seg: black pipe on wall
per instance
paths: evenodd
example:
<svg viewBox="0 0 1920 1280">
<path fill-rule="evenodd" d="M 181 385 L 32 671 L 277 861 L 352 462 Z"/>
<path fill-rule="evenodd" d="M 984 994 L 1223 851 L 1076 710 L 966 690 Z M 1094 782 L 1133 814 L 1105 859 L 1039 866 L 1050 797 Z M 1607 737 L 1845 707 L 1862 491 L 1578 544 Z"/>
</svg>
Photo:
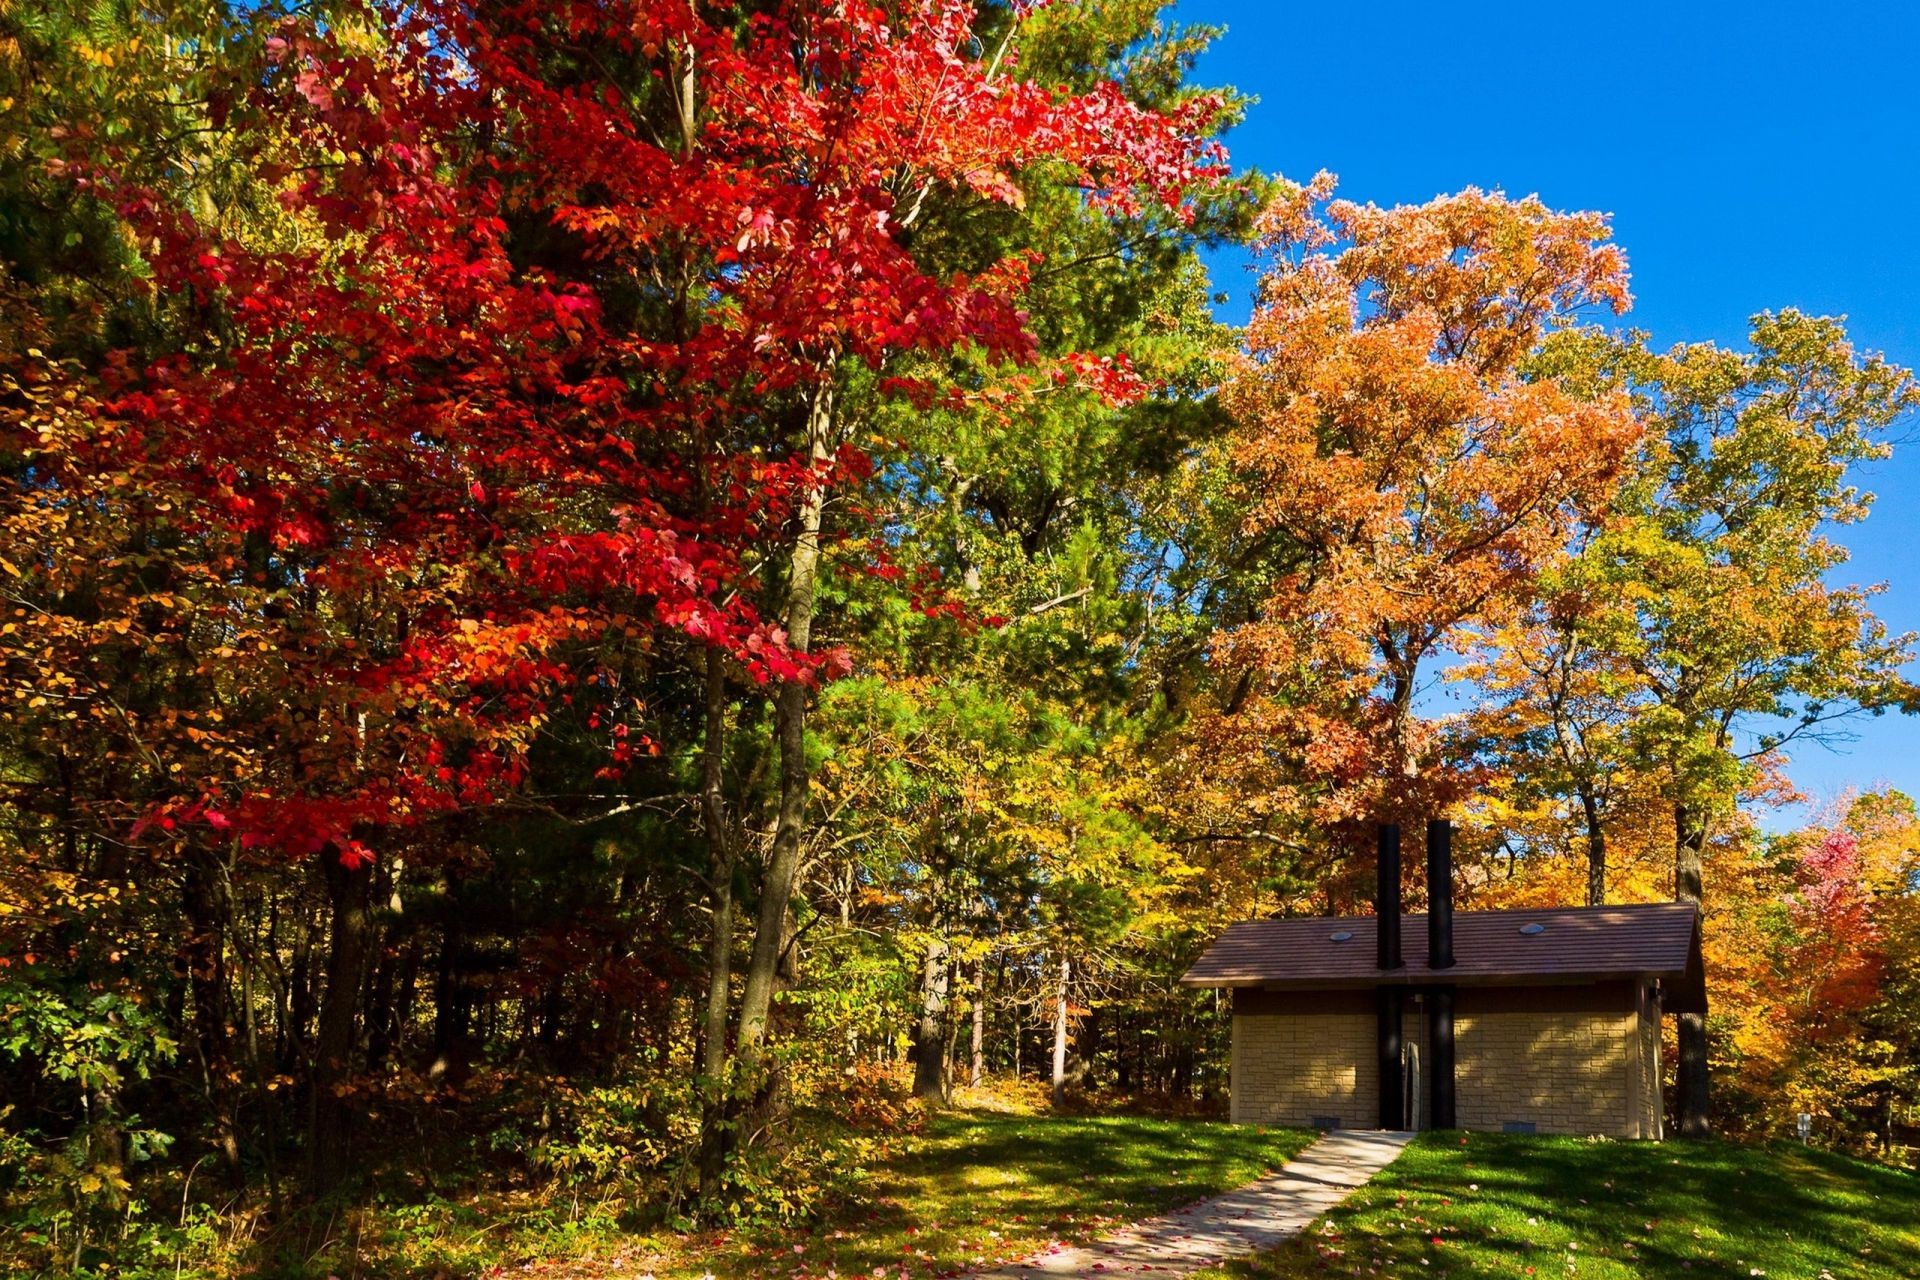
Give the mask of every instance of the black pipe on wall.
<svg viewBox="0 0 1920 1280">
<path fill-rule="evenodd" d="M 1383 985 L 1376 989 L 1379 1092 L 1379 1124 L 1382 1129 L 1399 1130 L 1406 1126 L 1402 1021 L 1404 991 L 1400 987 Z M 1378 969 L 1388 971 L 1404 968 L 1401 933 L 1401 867 L 1400 828 L 1394 824 L 1381 824 L 1378 830 L 1377 884 L 1375 901 Z"/>
<path fill-rule="evenodd" d="M 1428 920 L 1429 930 L 1428 948 L 1429 968 L 1436 971 L 1453 968 L 1453 909 L 1452 828 L 1446 819 L 1429 820 L 1427 831 Z M 1428 989 L 1426 1001 L 1429 1058 L 1432 1082 L 1431 1128 L 1445 1130 L 1456 1128 L 1454 1007 L 1455 987 L 1438 986 Z"/>
<path fill-rule="evenodd" d="M 1427 993 L 1429 1057 L 1432 1079 L 1430 1128 L 1448 1130 L 1456 1128 L 1454 1006 L 1455 988 L 1451 986 L 1436 986 Z"/>
<path fill-rule="evenodd" d="M 1394 824 L 1381 824 L 1378 829 L 1377 881 L 1375 902 L 1377 938 L 1377 967 L 1383 971 L 1404 968 L 1401 940 L 1401 869 L 1400 828 Z"/>
<path fill-rule="evenodd" d="M 1428 922 L 1428 968 L 1438 970 L 1452 968 L 1455 963 L 1453 952 L 1453 924 L 1451 823 L 1444 818 L 1428 821 L 1426 848 L 1429 895 Z"/>
<path fill-rule="evenodd" d="M 1399 987 L 1383 985 L 1377 988 L 1377 1018 L 1379 1074 L 1379 1127 L 1388 1130 L 1402 1130 L 1406 1126 L 1403 1066 L 1402 1019 L 1403 991 Z"/>
</svg>

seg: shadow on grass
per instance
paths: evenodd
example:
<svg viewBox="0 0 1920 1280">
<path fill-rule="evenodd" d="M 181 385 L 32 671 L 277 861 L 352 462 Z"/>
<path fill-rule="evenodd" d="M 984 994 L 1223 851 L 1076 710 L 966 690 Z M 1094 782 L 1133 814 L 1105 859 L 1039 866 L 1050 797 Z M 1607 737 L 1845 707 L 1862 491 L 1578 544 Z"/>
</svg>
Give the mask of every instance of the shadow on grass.
<svg viewBox="0 0 1920 1280">
<path fill-rule="evenodd" d="M 1755 1276 L 1880 1280 L 1920 1276 L 1920 1177 L 1799 1147 L 1743 1147 L 1726 1143 L 1618 1143 L 1455 1134 L 1425 1136 L 1381 1176 L 1317 1227 L 1278 1251 L 1223 1268 L 1227 1276 L 1264 1278 L 1357 1274 L 1434 1276 L 1468 1272 L 1514 1276 L 1563 1274 L 1573 1263 L 1581 1279 L 1654 1276 L 1694 1277 Z"/>
<path fill-rule="evenodd" d="M 1020 1257 L 1058 1240 L 1080 1240 L 1245 1183 L 1284 1163 L 1315 1137 L 1310 1132 L 1233 1126 L 1218 1122 L 1118 1116 L 1013 1115 L 985 1111 L 955 1111 L 935 1118 L 927 1134 L 874 1172 L 873 1196 L 846 1206 L 813 1232 L 737 1239 L 739 1266 L 726 1274 L 871 1274 L 876 1267 L 922 1275 L 959 1271 Z"/>
</svg>

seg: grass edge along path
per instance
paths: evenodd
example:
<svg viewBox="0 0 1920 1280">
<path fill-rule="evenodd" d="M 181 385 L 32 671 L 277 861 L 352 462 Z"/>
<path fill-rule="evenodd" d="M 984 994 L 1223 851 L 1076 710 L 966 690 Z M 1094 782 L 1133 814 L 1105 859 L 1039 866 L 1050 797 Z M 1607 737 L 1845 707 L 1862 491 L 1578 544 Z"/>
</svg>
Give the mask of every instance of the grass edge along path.
<svg viewBox="0 0 1920 1280">
<path fill-rule="evenodd" d="M 1653 1143 L 1453 1133 L 1423 1135 L 1380 1175 L 1296 1238 L 1271 1251 L 1200 1273 L 1197 1280 L 1299 1280 L 1306 1277 L 1575 1277 L 1579 1280 L 1770 1278 L 1774 1280 L 1912 1280 L 1920 1275 L 1920 1175 L 1793 1145 L 1743 1146 L 1725 1142 Z"/>
<path fill-rule="evenodd" d="M 655 1269 L 661 1277 L 754 1280 L 764 1277 L 924 1280 L 990 1267 L 1044 1250 L 1054 1243 L 1083 1243 L 1133 1222 L 1254 1181 L 1286 1163 L 1319 1136 L 1311 1131 L 1236 1126 L 1221 1122 L 1110 1115 L 1050 1115 L 978 1109 L 945 1111 L 874 1173 L 873 1195 L 810 1229 L 744 1231 L 704 1240 L 691 1238 Z"/>
</svg>

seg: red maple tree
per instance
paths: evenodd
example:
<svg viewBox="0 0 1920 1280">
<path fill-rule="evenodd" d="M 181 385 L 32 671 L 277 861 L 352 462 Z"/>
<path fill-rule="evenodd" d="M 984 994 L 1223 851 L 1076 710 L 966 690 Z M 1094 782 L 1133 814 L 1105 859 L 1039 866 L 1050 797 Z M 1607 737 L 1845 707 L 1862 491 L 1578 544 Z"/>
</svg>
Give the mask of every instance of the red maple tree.
<svg viewBox="0 0 1920 1280">
<path fill-rule="evenodd" d="M 885 376 L 895 356 L 970 346 L 1009 362 L 1037 358 L 1019 298 L 1033 260 L 1014 255 L 961 275 L 933 275 L 914 259 L 910 233 L 930 192 L 1018 205 L 1029 166 L 1073 174 L 1092 205 L 1125 214 L 1148 200 L 1174 207 L 1219 169 L 1217 150 L 1199 140 L 1215 104 L 1196 99 L 1175 119 L 1135 107 L 1114 84 L 1077 94 L 1013 79 L 979 56 L 970 5 L 938 0 L 888 6 L 809 0 L 766 6 L 527 3 L 480 7 L 432 0 L 279 25 L 211 109 L 222 156 L 273 198 L 250 222 L 121 175 L 154 172 L 76 120 L 67 170 L 76 188 L 115 210 L 145 264 L 146 301 L 178 319 L 171 349 L 126 349 L 97 364 L 40 359 L 17 373 L 24 392 L 4 425 L 32 466 L 5 497 L 6 541 L 35 605 L 3 639 L 11 682 L 53 726 L 87 725 L 90 756 L 62 802 L 173 856 L 234 844 L 249 858 L 321 858 L 335 916 L 328 989 L 351 993 L 366 955 L 366 867 L 375 856 L 445 857 L 444 818 L 496 805 L 524 785 L 532 745 L 562 715 L 605 735 L 609 775 L 652 743 L 609 655 L 677 640 L 723 653 L 755 679 L 798 691 L 843 660 L 810 645 L 811 586 L 827 495 L 863 477 L 873 462 L 830 413 L 835 381 L 850 364 L 880 372 L 887 393 L 928 397 L 957 391 Z M 318 1091 L 326 1108 L 351 1042 L 353 1003 L 330 999 L 320 1018 Z M 1111 394 L 1125 362 L 1068 359 L 1057 373 Z M 805 693 L 781 693 L 782 741 L 798 740 Z M 776 617 L 762 613 L 770 577 L 787 582 Z M 791 762 L 782 789 L 805 799 L 805 768 Z"/>
</svg>

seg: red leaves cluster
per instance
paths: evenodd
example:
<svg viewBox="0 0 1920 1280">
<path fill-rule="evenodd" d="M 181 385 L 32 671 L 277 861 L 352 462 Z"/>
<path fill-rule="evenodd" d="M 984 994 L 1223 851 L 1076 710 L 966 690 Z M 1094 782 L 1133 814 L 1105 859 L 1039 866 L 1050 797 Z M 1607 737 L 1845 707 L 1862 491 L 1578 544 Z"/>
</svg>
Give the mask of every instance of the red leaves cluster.
<svg viewBox="0 0 1920 1280">
<path fill-rule="evenodd" d="M 1834 828 L 1799 855 L 1795 867 L 1795 888 L 1790 907 L 1796 942 L 1792 950 L 1787 980 L 1816 1035 L 1829 1026 L 1844 1032 L 1853 1029 L 1849 1016 L 1868 1006 L 1877 997 L 1884 960 L 1856 836 L 1842 828 Z"/>
<path fill-rule="evenodd" d="M 34 487 L 7 495 L 19 529 L 45 530 L 77 501 L 97 503 L 87 531 L 105 572 L 127 574 L 127 547 L 160 544 L 167 609 L 125 584 L 110 602 L 163 639 L 176 690 L 113 722 L 126 757 L 167 762 L 144 789 L 142 833 L 184 832 L 357 864 L 393 829 L 506 797 L 522 782 L 531 741 L 583 691 L 602 697 L 595 646 L 684 642 L 722 649 L 762 680 L 810 680 L 842 659 L 798 649 L 757 610 L 759 565 L 779 549 L 800 495 L 860 480 L 871 464 L 854 449 L 819 464 L 794 447 L 794 415 L 850 360 L 880 368 L 899 353 L 971 344 L 1011 360 L 1035 349 L 1018 301 L 1029 267 L 1024 257 L 951 279 L 923 272 L 903 235 L 926 200 L 956 193 L 1018 204 L 1024 166 L 1067 165 L 1099 206 L 1172 205 L 1219 168 L 1218 152 L 1196 140 L 1211 103 L 1171 120 L 1136 108 L 1111 84 L 1078 97 L 998 75 L 975 54 L 970 6 L 938 0 L 897 8 L 798 0 L 760 12 L 640 3 L 473 6 L 436 1 L 363 13 L 376 40 L 291 22 L 263 42 L 250 109 L 235 115 L 228 143 L 279 201 L 283 223 L 230 234 L 169 191 L 120 184 L 113 151 L 78 154 L 69 169 L 80 189 L 113 204 L 149 260 L 153 293 L 193 312 L 208 335 L 159 358 L 125 353 L 101 368 L 45 367 L 34 376 L 85 398 L 84 421 L 27 416 L 9 425 L 35 458 Z M 123 671 L 98 669 L 95 627 L 46 628 L 8 662 L 73 665 L 78 701 L 102 708 Z M 1124 360 L 1086 361 L 1078 375 L 1111 400 L 1140 393 Z M 632 733 L 609 745 L 610 770 L 647 745 Z M 78 580 L 49 565 L 40 585 L 57 597 Z"/>
</svg>

